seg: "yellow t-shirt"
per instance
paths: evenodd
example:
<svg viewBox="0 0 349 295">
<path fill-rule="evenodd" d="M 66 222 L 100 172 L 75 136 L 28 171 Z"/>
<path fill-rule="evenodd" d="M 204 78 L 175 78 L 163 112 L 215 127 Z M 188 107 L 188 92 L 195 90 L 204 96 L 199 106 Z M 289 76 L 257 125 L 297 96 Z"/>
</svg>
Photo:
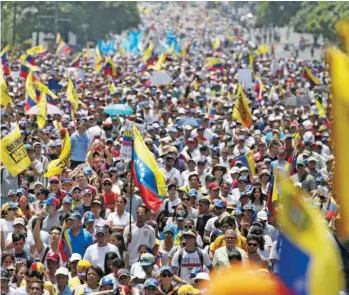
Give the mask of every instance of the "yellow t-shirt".
<svg viewBox="0 0 349 295">
<path fill-rule="evenodd" d="M 215 241 L 214 242 L 210 244 L 210 251 L 214 252 L 219 248 L 227 245 L 224 239 L 224 235 L 221 236 L 217 237 Z M 238 230 L 236 230 L 237 236 L 237 241 L 236 246 L 246 251 L 247 251 L 247 242 L 246 238 L 242 236 Z"/>
<path fill-rule="evenodd" d="M 75 288 L 77 288 L 79 286 L 84 284 L 84 282 L 81 283 L 81 282 L 78 276 L 76 276 L 72 278 L 68 281 L 68 286 L 75 290 Z"/>
</svg>

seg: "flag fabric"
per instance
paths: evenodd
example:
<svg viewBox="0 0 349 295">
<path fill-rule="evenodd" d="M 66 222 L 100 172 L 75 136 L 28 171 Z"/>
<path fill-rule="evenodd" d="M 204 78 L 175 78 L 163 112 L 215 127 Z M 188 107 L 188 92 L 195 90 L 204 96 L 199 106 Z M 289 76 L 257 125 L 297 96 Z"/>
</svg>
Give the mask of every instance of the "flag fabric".
<svg viewBox="0 0 349 295">
<path fill-rule="evenodd" d="M 103 59 L 100 52 L 98 47 L 96 47 L 95 50 L 95 70 L 99 73 L 101 71 L 102 67 L 102 61 Z"/>
<path fill-rule="evenodd" d="M 271 172 L 271 173 L 267 195 L 266 206 L 269 212 L 272 217 L 276 216 L 275 207 L 274 209 L 273 200 L 274 202 L 277 198 L 276 189 L 276 180 L 274 171 Z M 274 201 L 273 199 L 274 197 Z"/>
<path fill-rule="evenodd" d="M 56 37 L 55 46 L 56 44 L 57 48 L 60 43 L 62 39 L 61 40 L 61 36 L 60 33 L 57 33 Z"/>
<path fill-rule="evenodd" d="M 157 71 L 161 71 L 168 55 L 167 53 L 162 53 L 159 58 L 155 65 L 152 68 Z"/>
<path fill-rule="evenodd" d="M 62 151 L 58 159 L 52 161 L 48 164 L 47 171 L 44 175 L 44 177 L 51 177 L 56 175 L 60 175 L 65 167 L 66 167 L 70 160 L 71 152 L 71 146 L 69 134 L 67 130 L 65 130 L 65 137 L 63 141 L 63 146 Z"/>
<path fill-rule="evenodd" d="M 84 62 L 88 62 L 90 58 L 91 54 L 90 51 L 89 44 L 87 41 L 87 46 L 86 50 L 84 54 Z"/>
<path fill-rule="evenodd" d="M 208 71 L 223 71 L 223 66 L 221 58 L 210 58 L 206 64 L 205 65 Z"/>
<path fill-rule="evenodd" d="M 66 55 L 70 53 L 71 51 L 71 47 L 62 40 L 60 40 L 60 41 L 57 48 L 56 53 L 58 55 Z"/>
<path fill-rule="evenodd" d="M 72 103 L 71 104 L 73 109 L 73 113 L 75 114 L 78 108 L 79 102 L 78 96 L 74 85 L 70 77 L 68 77 L 68 81 L 67 94 L 67 100 Z"/>
<path fill-rule="evenodd" d="M 25 86 L 26 101 L 25 106 L 25 110 L 29 110 L 32 106 L 36 105 L 39 100 L 40 94 L 40 92 L 35 89 L 33 81 L 33 74 L 30 70 L 27 78 Z"/>
<path fill-rule="evenodd" d="M 167 195 L 165 181 L 163 173 L 161 172 L 153 155 L 148 148 L 144 142 L 142 137 L 140 133 L 134 125 L 133 127 L 134 141 L 133 145 L 132 160 L 132 176 L 141 193 L 141 196 L 147 208 L 156 211 L 159 209 L 163 201 Z"/>
<path fill-rule="evenodd" d="M 238 90 L 237 96 L 233 111 L 233 118 L 235 119 L 245 126 L 245 127 L 250 128 L 253 124 L 252 120 L 252 116 L 243 91 L 241 84 L 240 83 Z"/>
<path fill-rule="evenodd" d="M 61 256 L 64 263 L 68 262 L 73 253 L 72 251 L 72 247 L 68 232 L 68 229 L 65 221 L 64 223 L 61 235 L 59 241 L 58 246 L 59 252 Z"/>
<path fill-rule="evenodd" d="M 36 46 L 31 48 L 26 51 L 26 52 L 28 55 L 41 54 L 41 55 L 46 53 L 48 50 L 48 49 L 47 45 L 43 46 L 45 45 L 38 45 L 40 46 Z"/>
<path fill-rule="evenodd" d="M 349 21 L 344 19 L 340 20 L 339 20 L 336 25 L 336 31 L 338 35 L 342 38 L 345 52 L 349 55 Z"/>
<path fill-rule="evenodd" d="M 261 45 L 260 45 L 255 52 L 258 54 L 262 55 L 266 55 L 268 52 L 268 46 L 265 44 Z"/>
<path fill-rule="evenodd" d="M 255 176 L 256 173 L 255 168 L 255 161 L 253 155 L 253 151 L 250 151 L 242 155 L 236 159 L 234 160 L 238 161 L 236 160 L 242 161 L 243 165 L 244 166 L 248 168 L 251 175 L 251 176 Z"/>
<path fill-rule="evenodd" d="M 349 119 L 348 115 L 349 103 L 349 56 L 338 49 L 334 48 L 329 48 L 328 53 L 329 69 L 331 81 L 332 107 L 333 117 L 335 121 L 332 130 L 334 146 L 334 153 L 336 161 L 335 165 L 334 178 L 335 189 L 340 209 L 340 225 L 339 232 L 342 239 L 349 239 L 349 186 L 346 184 L 347 180 L 349 157 L 348 151 L 349 147 L 348 137 L 349 131 Z"/>
<path fill-rule="evenodd" d="M 213 51 L 216 52 L 221 52 L 222 50 L 222 46 L 220 38 L 217 37 L 215 41 L 215 43 L 214 41 L 212 48 L 213 46 Z"/>
<path fill-rule="evenodd" d="M 106 74 L 111 76 L 115 78 L 118 76 L 117 68 L 115 64 L 111 58 L 109 58 L 106 62 L 106 63 L 104 67 L 104 71 Z"/>
<path fill-rule="evenodd" d="M 280 245 L 280 249 L 279 276 L 281 280 L 292 293 L 299 295 L 338 294 L 341 289 L 343 280 L 341 273 L 341 265 L 339 253 L 319 211 L 309 205 L 303 191 L 299 194 L 294 192 L 294 184 L 289 178 L 285 178 L 279 183 L 280 187 L 280 199 L 281 211 L 278 215 L 278 223 L 282 229 Z"/>
<path fill-rule="evenodd" d="M 0 147 L 1 151 L 0 155 L 1 159 L 0 160 L 7 169 L 12 176 L 15 177 L 26 169 L 31 165 L 31 161 L 28 155 L 24 145 L 22 136 L 18 124 L 15 129 L 10 133 L 4 137 L 0 140 Z"/>
<path fill-rule="evenodd" d="M 45 127 L 47 118 L 47 100 L 45 92 L 41 92 L 40 97 L 40 99 L 37 105 L 38 112 L 37 117 L 37 123 L 39 128 L 42 129 Z"/>
<path fill-rule="evenodd" d="M 70 66 L 71 67 L 79 67 L 80 65 L 82 53 L 79 53 L 74 59 L 71 63 Z"/>
<path fill-rule="evenodd" d="M 41 69 L 36 65 L 34 58 L 30 55 L 22 55 L 20 59 L 21 66 L 20 69 L 20 77 L 27 79 L 29 72 L 32 71 L 33 73 L 33 77 L 35 80 L 39 80 L 40 79 L 38 74 L 35 72 L 37 72 Z"/>
<path fill-rule="evenodd" d="M 319 97 L 317 95 L 315 98 L 315 105 L 317 109 L 319 117 L 319 118 L 323 120 L 323 123 L 328 127 L 326 128 L 330 128 L 330 122 L 327 117 L 325 109 L 321 102 Z"/>
<path fill-rule="evenodd" d="M 141 72 L 143 72 L 156 61 L 156 55 L 154 51 L 153 43 L 151 42 L 149 42 L 149 43 L 145 50 L 144 51 L 143 60 L 143 64 L 141 68 Z"/>
<path fill-rule="evenodd" d="M 293 175 L 295 172 L 297 158 L 298 152 L 298 140 L 295 145 L 294 149 L 291 155 L 288 157 L 287 162 L 285 168 L 285 170 L 289 172 L 290 175 Z"/>
<path fill-rule="evenodd" d="M 5 74 L 6 75 L 10 75 L 11 73 L 8 57 L 9 48 L 10 48 L 8 44 L 7 46 L 5 46 L 1 52 L 1 60 L 3 71 Z"/>
<path fill-rule="evenodd" d="M 332 197 L 331 198 L 331 202 L 325 215 L 325 218 L 328 220 L 332 220 L 336 219 L 337 216 L 339 211 L 339 207 L 338 205 Z"/>
<path fill-rule="evenodd" d="M 9 103 L 12 107 L 13 105 L 12 99 L 7 92 L 7 85 L 3 75 L 3 71 L 4 70 L 0 69 L 0 86 L 1 90 L 0 99 L 0 104 L 3 106 L 7 106 Z"/>
<path fill-rule="evenodd" d="M 315 86 L 320 84 L 320 81 L 319 80 L 306 65 L 304 68 L 304 78 L 308 80 L 310 82 L 311 86 L 311 88 L 314 88 Z"/>
</svg>

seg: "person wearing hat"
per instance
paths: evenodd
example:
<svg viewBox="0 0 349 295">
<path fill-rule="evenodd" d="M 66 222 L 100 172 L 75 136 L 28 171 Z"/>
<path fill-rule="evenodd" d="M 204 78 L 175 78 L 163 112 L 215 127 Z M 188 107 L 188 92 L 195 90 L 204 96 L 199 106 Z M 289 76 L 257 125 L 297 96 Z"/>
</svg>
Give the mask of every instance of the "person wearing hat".
<svg viewBox="0 0 349 295">
<path fill-rule="evenodd" d="M 216 182 L 213 182 L 208 185 L 209 192 L 209 196 L 208 197 L 211 203 L 215 201 L 213 200 L 220 199 L 219 195 L 220 191 L 220 187 L 219 186 Z"/>
<path fill-rule="evenodd" d="M 130 273 L 135 277 L 139 279 L 149 278 L 150 277 L 154 276 L 154 272 L 158 272 L 159 268 L 155 263 L 155 257 L 153 254 L 149 253 L 143 253 L 140 257 L 140 262 L 133 265 L 132 265 Z"/>
<path fill-rule="evenodd" d="M 277 160 L 273 161 L 271 164 L 271 170 L 274 171 L 275 169 L 279 169 L 282 171 L 286 171 L 286 164 L 288 163 L 286 160 L 286 150 L 284 147 L 280 147 L 278 150 L 277 155 Z"/>
<path fill-rule="evenodd" d="M 87 188 L 82 190 L 82 204 L 79 205 L 74 209 L 80 213 L 80 215 L 84 215 L 85 212 L 91 211 L 91 204 L 93 199 L 93 195 L 91 190 Z"/>
<path fill-rule="evenodd" d="M 72 191 L 71 190 L 73 186 L 73 180 L 70 178 L 63 178 L 61 182 L 62 189 L 66 192 Z"/>
<path fill-rule="evenodd" d="M 314 156 L 310 156 L 307 160 L 307 166 L 309 174 L 311 174 L 315 179 L 320 176 L 321 176 L 320 172 L 318 171 L 316 167 L 317 161 L 315 157 Z"/>
<path fill-rule="evenodd" d="M 11 287 L 10 288 L 10 284 L 11 277 L 10 273 L 6 268 L 2 267 L 0 269 L 0 281 L 1 279 L 0 290 L 1 294 L 12 295 L 16 294 L 15 293 L 15 289 Z"/>
<path fill-rule="evenodd" d="M 77 264 L 77 276 L 71 278 L 68 282 L 69 287 L 70 287 L 74 290 L 79 286 L 80 286 L 86 283 L 87 279 L 87 270 L 91 265 L 91 263 L 87 260 L 79 260 Z"/>
<path fill-rule="evenodd" d="M 173 270 L 173 274 L 178 276 L 182 280 L 181 283 L 188 282 L 190 281 L 190 272 L 193 267 L 199 267 L 203 268 L 204 266 L 211 270 L 212 268 L 211 260 L 208 255 L 208 254 L 202 251 L 198 248 L 196 246 L 197 233 L 194 230 L 190 229 L 182 233 L 185 242 L 185 246 L 175 253 L 172 259 L 171 264 Z M 187 266 L 190 265 L 190 267 Z"/>
<path fill-rule="evenodd" d="M 25 220 L 22 218 L 15 218 L 13 224 L 13 232 L 24 232 L 28 235 L 27 236 L 25 243 L 24 248 L 25 251 L 33 254 L 35 253 L 35 249 L 33 237 L 31 233 L 27 233 Z M 13 233 L 9 233 L 6 238 L 6 250 L 13 250 L 12 234 Z"/>
<path fill-rule="evenodd" d="M 124 268 L 122 268 L 118 270 L 116 276 L 119 283 L 119 285 L 123 285 L 127 286 L 130 285 L 131 276 L 129 270 Z"/>
<path fill-rule="evenodd" d="M 41 162 L 36 159 L 35 158 L 33 146 L 29 144 L 25 144 L 25 148 L 27 152 L 29 158 L 31 162 L 31 164 L 23 173 L 23 174 L 26 178 L 28 181 L 29 185 L 29 189 L 34 189 L 34 184 L 37 182 L 44 182 L 43 174 L 44 172 L 43 166 Z"/>
<path fill-rule="evenodd" d="M 71 278 L 75 278 L 73 277 L 77 276 L 77 266 L 79 261 L 83 259 L 82 258 L 81 255 L 77 253 L 73 253 L 71 257 L 69 259 L 69 267 L 70 271 L 69 276 Z"/>
<path fill-rule="evenodd" d="M 92 236 L 93 240 L 95 240 L 95 217 L 93 213 L 89 211 L 88 211 L 84 213 L 83 218 L 83 225 L 87 232 L 89 232 Z"/>
<path fill-rule="evenodd" d="M 91 205 L 91 211 L 94 215 L 95 220 L 94 225 L 96 226 L 104 220 L 101 216 L 102 207 L 102 203 L 99 199 L 95 198 L 97 199 L 93 199 Z M 98 195 L 97 197 L 99 197 Z"/>
<path fill-rule="evenodd" d="M 49 280 L 50 281 L 54 284 L 56 283 L 56 272 L 60 265 L 60 258 L 59 254 L 54 252 L 51 252 L 46 255 L 47 270 L 48 270 L 47 272 Z"/>
<path fill-rule="evenodd" d="M 106 276 L 102 278 L 99 283 L 99 291 L 103 291 L 112 290 L 114 289 L 115 281 L 112 277 L 108 276 Z"/>
<path fill-rule="evenodd" d="M 316 189 L 316 182 L 314 176 L 313 176 L 306 171 L 306 161 L 301 159 L 297 159 L 296 166 L 296 173 L 290 177 L 293 182 L 295 183 L 300 182 L 302 185 L 302 189 L 306 192 L 310 193 L 314 190 Z"/>
<path fill-rule="evenodd" d="M 165 179 L 166 184 L 168 184 L 170 178 L 176 178 L 177 180 L 177 184 L 178 186 L 182 186 L 183 185 L 183 181 L 180 173 L 178 169 L 174 168 L 175 159 L 173 155 L 174 154 L 168 153 L 165 156 L 165 164 L 164 168 L 161 168 L 162 173 L 163 172 Z"/>
<path fill-rule="evenodd" d="M 72 205 L 72 209 L 74 209 L 82 203 L 81 198 L 82 200 L 82 189 L 78 186 L 74 186 L 70 192 L 73 201 Z"/>
<path fill-rule="evenodd" d="M 102 226 L 96 226 L 95 231 L 96 243 L 88 247 L 83 257 L 84 260 L 88 260 L 93 264 L 91 265 L 95 265 L 99 266 L 104 272 L 104 269 L 105 257 L 108 252 L 112 252 L 116 253 L 118 257 L 122 257 L 121 256 L 118 249 L 114 244 L 108 243 L 108 238 L 107 231 L 106 227 Z"/>
<path fill-rule="evenodd" d="M 231 193 L 232 194 L 229 194 L 227 198 L 227 202 L 230 203 L 234 202 L 239 203 L 241 195 L 241 193 L 246 191 L 247 189 L 248 182 L 249 182 L 247 177 L 245 176 L 240 176 L 238 179 L 238 187 L 233 189 Z"/>
<path fill-rule="evenodd" d="M 72 288 L 68 286 L 69 274 L 69 270 L 65 267 L 60 267 L 55 271 L 56 284 L 54 284 L 54 287 L 58 294 L 59 295 L 71 295 L 73 294 L 73 290 Z"/>
<path fill-rule="evenodd" d="M 238 144 L 234 147 L 233 154 L 237 157 L 238 157 L 249 152 L 250 150 L 250 149 L 246 144 L 246 139 L 244 135 L 240 135 L 239 137 L 238 135 Z"/>
<path fill-rule="evenodd" d="M 66 213 L 70 214 L 72 211 L 72 206 L 73 200 L 71 196 L 67 195 L 63 198 L 62 205 L 62 206 L 58 211 L 59 216 L 60 216 L 65 213 Z"/>
<path fill-rule="evenodd" d="M 0 226 L 1 234 L 1 249 L 5 249 L 5 242 L 8 235 L 8 234 L 12 234 L 14 230 L 14 228 L 13 224 L 18 212 L 18 204 L 13 202 L 6 202 L 2 207 L 2 212 L 4 215 L 4 217 L 0 219 L 0 223 L 1 227 Z"/>
<path fill-rule="evenodd" d="M 208 288 L 206 287 L 209 287 L 210 277 L 208 273 L 206 272 L 199 272 L 192 280 L 193 283 L 196 288 L 200 290 L 204 290 Z"/>
<path fill-rule="evenodd" d="M 46 208 L 45 209 L 48 214 L 47 215 L 43 220 L 42 225 L 42 229 L 47 232 L 50 232 L 51 228 L 54 226 L 59 224 L 59 217 L 58 210 L 60 207 L 60 201 L 53 194 L 49 194 L 48 198 L 43 203 Z"/>
</svg>

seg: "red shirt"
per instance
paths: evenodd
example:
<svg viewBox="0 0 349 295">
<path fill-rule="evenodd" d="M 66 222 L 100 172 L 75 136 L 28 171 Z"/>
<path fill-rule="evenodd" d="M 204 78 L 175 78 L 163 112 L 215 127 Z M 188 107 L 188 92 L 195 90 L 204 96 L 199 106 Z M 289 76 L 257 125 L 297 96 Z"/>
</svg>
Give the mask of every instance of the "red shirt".
<svg viewBox="0 0 349 295">
<path fill-rule="evenodd" d="M 103 192 L 104 203 L 105 203 L 106 208 L 109 208 L 113 213 L 115 210 L 115 202 L 119 195 L 117 193 L 113 192 L 112 192 L 109 194 L 108 194 L 105 192 Z"/>
</svg>

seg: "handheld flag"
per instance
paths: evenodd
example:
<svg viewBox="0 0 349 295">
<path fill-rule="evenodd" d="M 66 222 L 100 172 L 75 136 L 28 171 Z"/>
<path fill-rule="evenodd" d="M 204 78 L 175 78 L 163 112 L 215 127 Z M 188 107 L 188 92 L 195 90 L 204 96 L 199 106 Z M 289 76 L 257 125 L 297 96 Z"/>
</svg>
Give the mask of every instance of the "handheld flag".
<svg viewBox="0 0 349 295">
<path fill-rule="evenodd" d="M 3 76 L 3 72 L 1 68 L 0 70 L 0 85 L 1 89 L 0 100 L 0 104 L 3 106 L 7 106 L 9 103 L 12 107 L 13 105 L 12 98 L 8 95 L 7 90 L 7 85 L 5 80 Z"/>
<path fill-rule="evenodd" d="M 79 67 L 80 65 L 80 64 L 82 53 L 80 53 L 74 58 L 75 59 L 71 62 L 70 67 Z"/>
<path fill-rule="evenodd" d="M 319 118 L 323 120 L 323 123 L 328 127 L 326 128 L 330 128 L 330 122 L 327 117 L 325 109 L 321 102 L 319 97 L 315 97 L 315 105 L 317 109 L 319 116 Z"/>
<path fill-rule="evenodd" d="M 341 20 L 339 20 L 336 25 L 336 31 L 339 36 L 343 39 L 345 53 L 349 55 L 349 21 L 344 19 Z"/>
<path fill-rule="evenodd" d="M 39 128 L 42 129 L 44 128 L 46 123 L 47 117 L 47 100 L 45 92 L 41 92 L 40 97 L 40 99 L 37 105 L 38 112 L 37 117 L 37 123 Z"/>
<path fill-rule="evenodd" d="M 141 69 L 142 72 L 146 70 L 148 67 L 154 63 L 156 59 L 156 55 L 154 51 L 153 43 L 151 42 L 149 42 L 149 44 L 147 48 L 145 49 L 143 59 L 143 65 Z"/>
<path fill-rule="evenodd" d="M 252 116 L 249 108 L 241 85 L 239 85 L 236 102 L 234 106 L 233 113 L 233 118 L 235 119 L 245 126 L 245 127 L 250 128 L 253 124 L 252 120 Z"/>
<path fill-rule="evenodd" d="M 140 133 L 135 126 L 133 126 L 134 140 L 134 144 L 132 156 L 132 176 L 141 193 L 141 196 L 146 206 L 150 209 L 156 211 L 159 209 L 163 201 L 167 195 L 164 176 L 158 166 L 154 157 L 145 144 Z"/>
<path fill-rule="evenodd" d="M 117 69 L 115 64 L 111 58 L 109 58 L 106 62 L 105 67 L 104 65 L 104 70 L 106 74 L 112 76 L 112 77 L 116 77 L 118 76 Z"/>
<path fill-rule="evenodd" d="M 56 99 L 58 98 L 57 95 L 52 92 L 47 86 L 40 82 L 36 81 L 35 84 L 36 87 L 38 91 L 43 92 L 48 95 L 51 96 L 52 99 Z"/>
<path fill-rule="evenodd" d="M 310 82 L 311 86 L 311 88 L 315 87 L 315 86 L 320 84 L 320 81 L 319 80 L 306 65 L 304 68 L 305 72 L 304 73 L 304 78 L 308 80 Z"/>
<path fill-rule="evenodd" d="M 204 65 L 206 66 L 208 71 L 223 71 L 223 69 L 222 60 L 219 58 L 210 58 L 206 64 Z"/>
<path fill-rule="evenodd" d="M 61 37 L 60 33 L 57 33 L 56 38 L 55 45 L 58 46 L 61 41 Z"/>
<path fill-rule="evenodd" d="M 48 51 L 48 47 L 43 45 L 38 45 L 40 46 L 36 46 L 31 48 L 26 51 L 27 54 L 30 55 L 39 54 L 43 54 L 47 52 Z"/>
<path fill-rule="evenodd" d="M 281 214 L 278 214 L 278 223 L 282 229 L 280 245 L 281 244 L 279 268 L 280 266 L 279 276 L 288 289 L 294 294 L 306 295 L 329 294 L 338 294 L 341 289 L 342 279 L 339 253 L 335 246 L 334 242 L 329 236 L 328 230 L 319 212 L 310 206 L 305 199 L 304 192 L 298 194 L 294 192 L 294 183 L 288 178 L 280 181 L 280 194 Z"/>
<path fill-rule="evenodd" d="M 221 52 L 222 50 L 221 44 L 221 40 L 217 37 L 214 43 L 213 44 L 213 51 L 216 52 Z"/>
<path fill-rule="evenodd" d="M 74 115 L 75 114 L 78 108 L 79 102 L 78 96 L 76 92 L 76 90 L 72 81 L 70 78 L 71 77 L 68 77 L 68 81 L 67 94 L 67 98 L 69 102 L 71 102 L 73 110 Z"/>
<path fill-rule="evenodd" d="M 162 53 L 159 58 L 157 62 L 153 67 L 153 69 L 157 71 L 161 71 L 162 68 L 166 60 L 168 54 L 166 53 Z"/>
<path fill-rule="evenodd" d="M 60 41 L 57 48 L 56 53 L 58 55 L 66 55 L 70 53 L 71 51 L 71 47 L 62 40 L 60 40 Z"/>
<path fill-rule="evenodd" d="M 67 130 L 65 130 L 65 137 L 63 141 L 63 148 L 61 153 L 58 159 L 52 161 L 48 164 L 47 171 L 44 175 L 46 177 L 51 177 L 56 175 L 60 175 L 65 167 L 66 167 L 70 160 L 71 152 L 71 146 L 69 134 Z"/>
<path fill-rule="evenodd" d="M 6 136 L 0 140 L 1 154 L 1 158 L 0 160 L 10 173 L 14 177 L 21 173 L 31 165 L 31 161 L 28 155 L 24 145 L 20 130 L 18 124 L 15 129 L 10 133 Z"/>
<path fill-rule="evenodd" d="M 243 166 L 247 167 L 248 168 L 251 175 L 251 176 L 255 176 L 256 173 L 255 168 L 255 161 L 253 157 L 253 151 L 250 151 L 246 153 L 237 158 L 236 160 L 239 160 L 243 162 Z"/>
<path fill-rule="evenodd" d="M 88 62 L 90 58 L 91 54 L 90 51 L 89 44 L 87 41 L 87 46 L 86 50 L 84 54 L 84 62 Z"/>
<path fill-rule="evenodd" d="M 7 46 L 5 46 L 1 52 L 1 64 L 2 62 L 3 71 L 6 75 L 10 75 L 11 73 L 8 57 L 9 48 L 10 48 L 8 44 Z"/>
<path fill-rule="evenodd" d="M 333 118 L 335 118 L 332 130 L 333 131 L 334 151 L 336 162 L 335 164 L 336 168 L 334 172 L 334 181 L 337 198 L 340 208 L 340 225 L 339 232 L 342 239 L 346 239 L 349 238 L 349 187 L 346 183 L 347 181 L 347 177 L 349 158 L 348 152 L 349 148 L 348 136 L 349 132 L 349 119 L 348 115 L 349 107 L 349 57 L 337 48 L 332 48 L 328 50 L 329 69 L 331 81 L 332 105 Z"/>
<path fill-rule="evenodd" d="M 101 55 L 98 47 L 96 47 L 95 50 L 95 70 L 99 73 L 102 68 L 102 64 L 101 63 L 103 59 Z"/>
<path fill-rule="evenodd" d="M 70 258 L 72 255 L 72 247 L 68 232 L 67 231 L 68 228 L 67 227 L 66 222 L 64 222 L 62 231 L 58 244 L 58 248 L 61 255 L 62 259 L 64 263 L 68 262 Z"/>
</svg>

